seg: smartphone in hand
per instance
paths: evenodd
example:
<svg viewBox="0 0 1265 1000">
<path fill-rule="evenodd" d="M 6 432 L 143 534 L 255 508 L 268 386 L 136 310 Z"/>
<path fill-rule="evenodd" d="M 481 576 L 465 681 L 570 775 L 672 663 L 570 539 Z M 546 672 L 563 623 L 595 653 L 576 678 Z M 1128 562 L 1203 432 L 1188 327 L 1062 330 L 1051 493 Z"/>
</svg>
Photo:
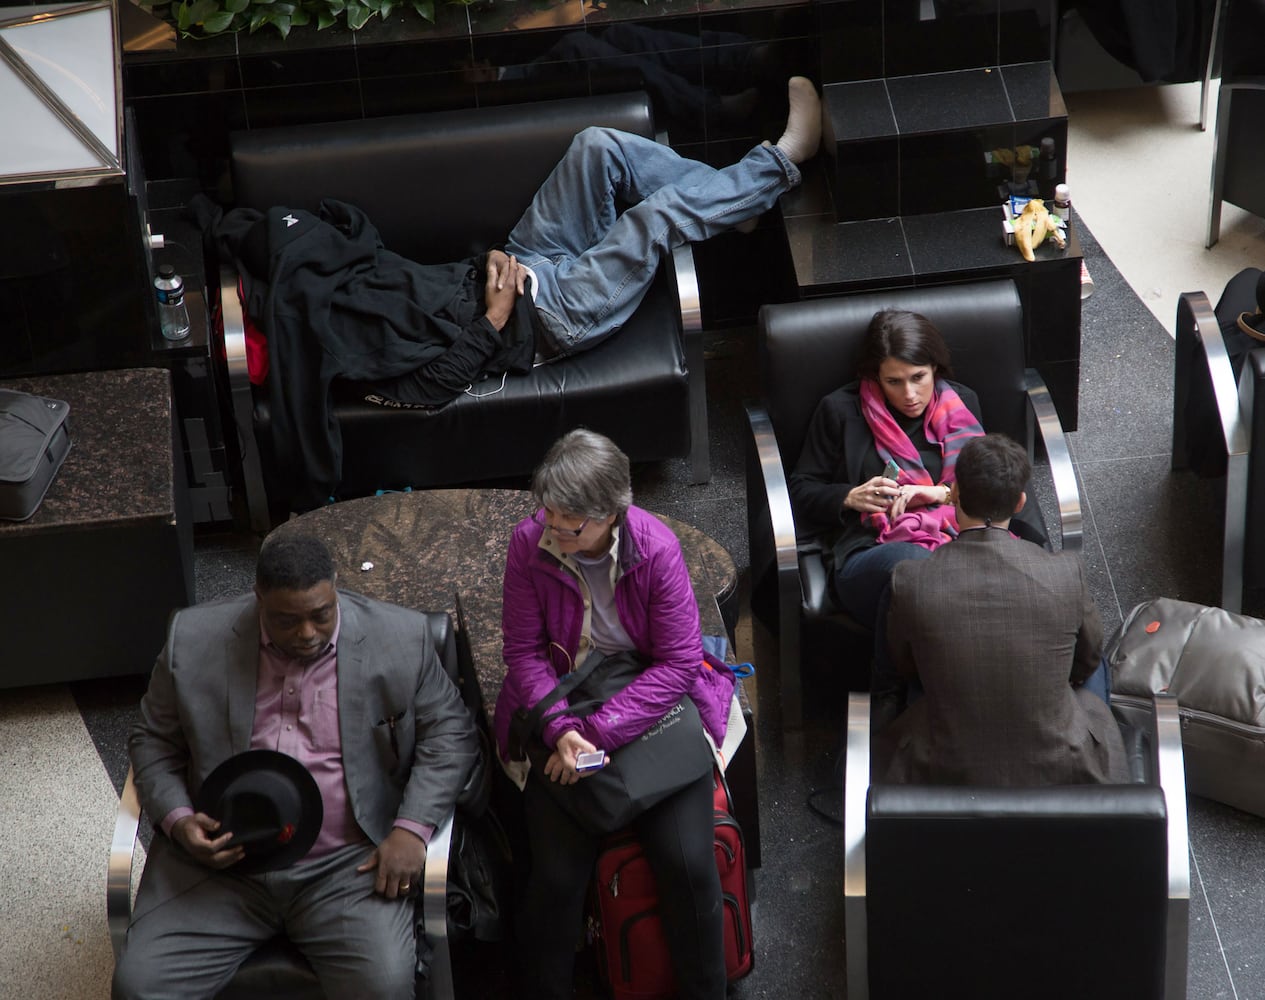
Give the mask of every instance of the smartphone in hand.
<svg viewBox="0 0 1265 1000">
<path fill-rule="evenodd" d="M 897 482 L 900 471 L 894 460 L 889 458 L 883 470 L 882 476 Z"/>
<path fill-rule="evenodd" d="M 599 769 L 605 765 L 606 757 L 604 750 L 598 750 L 591 752 L 582 752 L 577 754 L 576 759 L 575 770 L 579 773 Z"/>
</svg>

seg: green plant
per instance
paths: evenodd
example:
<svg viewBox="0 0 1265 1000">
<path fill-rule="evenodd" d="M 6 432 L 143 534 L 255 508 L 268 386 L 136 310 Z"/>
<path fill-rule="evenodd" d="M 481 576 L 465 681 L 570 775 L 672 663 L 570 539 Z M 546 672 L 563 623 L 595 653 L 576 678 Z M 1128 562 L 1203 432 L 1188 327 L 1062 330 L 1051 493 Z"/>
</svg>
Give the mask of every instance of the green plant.
<svg viewBox="0 0 1265 1000">
<path fill-rule="evenodd" d="M 168 5 L 167 17 L 174 22 L 183 37 L 206 37 L 245 30 L 252 32 L 271 25 L 284 39 L 292 27 L 313 24 L 319 29 L 327 28 L 342 19 L 350 30 L 358 30 L 375 15 L 385 18 L 397 7 L 410 8 L 427 21 L 434 21 L 436 0 L 286 0 L 169 0 L 165 3 L 149 3 L 150 10 Z M 439 0 L 451 4 L 468 5 L 475 0 Z"/>
</svg>

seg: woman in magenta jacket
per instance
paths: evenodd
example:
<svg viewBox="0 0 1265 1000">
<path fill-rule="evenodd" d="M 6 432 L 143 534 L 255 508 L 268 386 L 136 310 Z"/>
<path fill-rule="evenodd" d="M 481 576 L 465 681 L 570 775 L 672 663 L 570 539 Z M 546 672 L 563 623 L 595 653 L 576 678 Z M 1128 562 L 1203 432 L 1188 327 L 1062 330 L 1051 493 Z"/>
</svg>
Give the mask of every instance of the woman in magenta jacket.
<svg viewBox="0 0 1265 1000">
<path fill-rule="evenodd" d="M 574 767 L 577 753 L 614 750 L 639 736 L 688 693 L 714 742 L 722 742 L 733 695 L 733 676 L 707 666 L 702 651 L 698 609 L 678 540 L 656 517 L 632 505 L 628 459 L 607 437 L 578 429 L 556 441 L 533 477 L 533 493 L 541 511 L 516 525 L 508 550 L 503 600 L 503 655 L 509 672 L 496 704 L 495 731 L 503 759 L 507 754 L 509 722 L 515 710 L 533 706 L 588 655 L 635 650 L 649 661 L 641 676 L 587 719 L 561 715 L 542 734 L 553 751 L 542 774 L 527 775 L 522 793 L 532 865 L 517 918 L 524 994 L 542 1000 L 571 997 L 575 946 L 579 942 L 586 888 L 596 859 L 599 840 L 577 825 L 537 783 L 582 781 Z M 656 877 L 673 968 L 682 1000 L 722 1000 L 726 991 L 720 886 L 713 855 L 713 800 L 711 775 L 706 775 L 639 815 L 633 825 Z"/>
</svg>

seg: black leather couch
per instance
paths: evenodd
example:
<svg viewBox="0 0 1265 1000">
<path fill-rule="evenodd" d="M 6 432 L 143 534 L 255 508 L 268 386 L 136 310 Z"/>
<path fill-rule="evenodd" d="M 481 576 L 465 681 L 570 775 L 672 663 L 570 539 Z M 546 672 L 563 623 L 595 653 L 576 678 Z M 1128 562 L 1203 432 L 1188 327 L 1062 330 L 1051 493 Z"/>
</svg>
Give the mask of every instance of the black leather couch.
<svg viewBox="0 0 1265 1000">
<path fill-rule="evenodd" d="M 687 245 L 661 266 L 655 283 L 631 322 L 615 336 L 587 353 L 539 367 L 529 374 L 481 382 L 437 412 L 396 409 L 370 403 L 352 387 L 335 385 L 334 412 L 341 427 L 344 454 L 339 499 L 392 489 L 452 486 L 527 475 L 558 435 L 580 424 L 609 435 L 635 462 L 690 455 L 695 482 L 709 479 L 702 334 L 692 252 Z M 589 125 L 611 126 L 654 137 L 652 106 L 644 93 L 632 93 L 497 107 L 235 132 L 231 137 L 231 165 L 235 205 L 265 210 L 275 205 L 314 210 L 325 197 L 359 206 L 377 227 L 386 248 L 426 264 L 458 260 L 501 244 L 576 132 Z M 270 413 L 266 392 L 248 383 L 235 274 L 221 270 L 224 343 L 251 527 L 261 532 L 288 512 L 293 485 L 279 480 L 268 453 Z"/>
</svg>

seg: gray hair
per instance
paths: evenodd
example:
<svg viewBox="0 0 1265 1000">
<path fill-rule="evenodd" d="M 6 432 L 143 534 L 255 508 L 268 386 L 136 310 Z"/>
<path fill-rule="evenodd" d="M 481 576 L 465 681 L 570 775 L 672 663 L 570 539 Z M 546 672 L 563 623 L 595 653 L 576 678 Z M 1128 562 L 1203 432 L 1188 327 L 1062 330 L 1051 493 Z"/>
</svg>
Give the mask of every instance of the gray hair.
<svg viewBox="0 0 1265 1000">
<path fill-rule="evenodd" d="M 553 444 L 533 475 L 532 492 L 537 504 L 561 513 L 590 518 L 603 518 L 614 514 L 621 520 L 632 501 L 629 459 L 608 437 L 583 428 L 568 432 Z"/>
</svg>

